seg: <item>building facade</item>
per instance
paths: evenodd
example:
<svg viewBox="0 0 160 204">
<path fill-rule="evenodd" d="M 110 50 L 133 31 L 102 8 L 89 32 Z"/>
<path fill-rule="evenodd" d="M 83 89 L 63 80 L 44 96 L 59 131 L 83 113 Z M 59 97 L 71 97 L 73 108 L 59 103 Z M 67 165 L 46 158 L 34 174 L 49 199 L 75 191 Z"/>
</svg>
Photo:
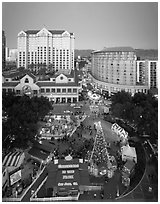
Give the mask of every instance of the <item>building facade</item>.
<svg viewBox="0 0 160 204">
<path fill-rule="evenodd" d="M 75 70 L 70 70 L 69 73 L 57 73 L 49 78 L 47 79 L 40 79 L 32 74 L 32 73 L 26 71 L 18 73 L 13 73 L 9 75 L 3 75 L 2 80 L 2 91 L 7 93 L 14 92 L 18 95 L 23 95 L 25 94 L 31 97 L 34 96 L 43 96 L 48 98 L 48 99 L 54 103 L 67 103 L 78 102 L 79 100 L 79 91 L 81 90 L 81 86 L 79 85 L 77 77 L 75 73 Z"/>
<path fill-rule="evenodd" d="M 136 53 L 134 49 L 130 47 L 114 47 L 112 48 L 104 48 L 104 49 L 100 51 L 96 51 L 92 53 L 92 64 L 90 78 L 91 76 L 92 81 L 96 88 L 100 88 L 102 90 L 108 91 L 109 95 L 113 94 L 111 93 L 116 93 L 123 90 L 132 94 L 133 95 L 138 92 L 140 92 L 147 93 L 147 92 L 149 88 L 147 83 L 137 83 L 137 79 L 141 80 L 142 82 L 143 78 L 139 76 L 137 78 L 137 60 Z"/>
<path fill-rule="evenodd" d="M 69 33 L 68 31 L 62 30 L 48 30 L 45 28 L 41 29 L 43 30 L 34 30 L 22 31 L 18 33 L 17 47 L 18 49 L 18 67 L 25 67 L 26 69 L 30 67 L 34 67 L 34 69 L 39 69 L 39 65 L 43 65 L 47 67 L 49 67 L 56 71 L 60 69 L 74 69 L 74 33 Z"/>
<path fill-rule="evenodd" d="M 6 56 L 6 38 L 5 33 L 2 29 L 2 70 L 6 69 L 5 68 Z"/>
<path fill-rule="evenodd" d="M 6 49 L 6 61 L 11 62 L 17 62 L 17 49 L 9 49 L 7 46 Z"/>
<path fill-rule="evenodd" d="M 137 61 L 137 83 L 140 84 L 144 85 L 148 85 L 149 90 L 150 89 L 154 88 L 158 88 L 158 61 L 154 60 L 145 60 L 141 61 Z"/>
</svg>

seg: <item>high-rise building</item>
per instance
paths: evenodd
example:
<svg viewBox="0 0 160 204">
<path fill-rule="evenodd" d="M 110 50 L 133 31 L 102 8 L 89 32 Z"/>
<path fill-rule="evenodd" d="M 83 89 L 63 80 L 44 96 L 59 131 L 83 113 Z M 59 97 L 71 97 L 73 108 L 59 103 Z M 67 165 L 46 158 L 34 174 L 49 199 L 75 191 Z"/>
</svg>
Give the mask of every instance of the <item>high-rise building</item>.
<svg viewBox="0 0 160 204">
<path fill-rule="evenodd" d="M 150 61 L 147 63 L 149 63 L 148 67 L 148 71 L 149 77 L 148 75 L 149 80 L 148 85 L 149 83 L 149 88 L 158 88 L 158 76 L 157 75 L 158 71 L 157 67 L 158 69 L 158 61 Z"/>
<path fill-rule="evenodd" d="M 4 70 L 5 69 L 5 65 L 6 57 L 5 58 L 6 50 L 6 38 L 5 33 L 2 29 L 2 69 Z"/>
<path fill-rule="evenodd" d="M 9 61 L 9 51 L 10 51 L 8 47 L 6 47 L 5 52 L 5 60 L 8 61 Z"/>
<path fill-rule="evenodd" d="M 138 85 L 137 84 L 136 73 L 137 75 L 136 67 L 136 63 L 137 59 L 135 50 L 133 48 L 129 47 L 113 47 L 111 48 L 104 48 L 104 49 L 100 51 L 96 51 L 92 53 L 92 58 L 91 77 L 93 82 L 95 86 L 103 90 L 107 91 L 110 95 L 119 91 L 126 90 L 124 91 L 129 92 L 133 95 L 137 92 L 142 92 L 147 93 L 148 86 L 146 84 Z"/>
<path fill-rule="evenodd" d="M 7 46 L 6 48 L 6 61 L 12 62 L 16 62 L 17 60 L 17 49 L 9 49 Z"/>
<path fill-rule="evenodd" d="M 28 68 L 33 65 L 36 69 L 39 69 L 39 65 L 45 65 L 45 66 L 57 71 L 57 70 L 64 69 L 74 69 L 74 33 L 69 33 L 68 31 L 62 30 L 48 30 L 45 28 L 41 29 L 43 30 L 32 30 L 22 31 L 18 33 L 18 67 L 23 67 Z"/>
<path fill-rule="evenodd" d="M 158 69 L 158 61 L 154 60 L 142 60 L 144 61 L 140 60 L 142 61 L 137 61 L 137 83 L 143 85 L 147 85 L 149 89 L 156 88 L 158 88 L 158 78 L 157 74 L 158 70 L 157 67 Z"/>
</svg>

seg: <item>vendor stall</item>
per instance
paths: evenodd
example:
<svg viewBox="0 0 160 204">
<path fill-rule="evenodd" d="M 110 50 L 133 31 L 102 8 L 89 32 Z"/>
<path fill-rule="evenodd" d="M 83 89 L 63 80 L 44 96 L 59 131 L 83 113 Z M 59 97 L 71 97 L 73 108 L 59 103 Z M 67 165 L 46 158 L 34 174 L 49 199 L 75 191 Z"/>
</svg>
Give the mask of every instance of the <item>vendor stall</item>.
<svg viewBox="0 0 160 204">
<path fill-rule="evenodd" d="M 136 151 L 134 147 L 131 147 L 129 145 L 121 147 L 122 159 L 123 161 L 130 160 L 135 162 L 136 164 L 137 162 L 137 156 Z"/>
</svg>

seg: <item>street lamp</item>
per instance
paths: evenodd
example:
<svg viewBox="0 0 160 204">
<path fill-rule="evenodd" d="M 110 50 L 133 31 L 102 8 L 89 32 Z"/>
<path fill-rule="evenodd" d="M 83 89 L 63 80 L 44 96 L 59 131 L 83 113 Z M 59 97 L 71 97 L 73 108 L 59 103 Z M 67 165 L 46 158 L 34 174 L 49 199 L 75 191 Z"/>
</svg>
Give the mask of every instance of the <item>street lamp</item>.
<svg viewBox="0 0 160 204">
<path fill-rule="evenodd" d="M 116 194 L 118 198 L 119 196 L 119 188 L 117 184 L 117 193 Z"/>
</svg>

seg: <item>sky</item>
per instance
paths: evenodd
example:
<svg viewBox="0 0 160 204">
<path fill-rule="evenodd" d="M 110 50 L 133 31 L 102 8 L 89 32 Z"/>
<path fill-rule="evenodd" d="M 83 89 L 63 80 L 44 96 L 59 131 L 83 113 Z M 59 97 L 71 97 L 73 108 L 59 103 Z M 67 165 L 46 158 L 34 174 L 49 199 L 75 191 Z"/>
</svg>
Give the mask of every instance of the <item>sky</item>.
<svg viewBox="0 0 160 204">
<path fill-rule="evenodd" d="M 136 49 L 158 49 L 158 2 L 2 2 L 2 28 L 5 32 L 7 40 L 7 47 L 12 48 L 17 48 L 17 35 L 22 30 L 40 30 L 45 27 L 50 30 L 66 30 L 75 34 L 75 49 L 90 49 L 99 50 L 105 47 L 130 46 Z"/>
</svg>

